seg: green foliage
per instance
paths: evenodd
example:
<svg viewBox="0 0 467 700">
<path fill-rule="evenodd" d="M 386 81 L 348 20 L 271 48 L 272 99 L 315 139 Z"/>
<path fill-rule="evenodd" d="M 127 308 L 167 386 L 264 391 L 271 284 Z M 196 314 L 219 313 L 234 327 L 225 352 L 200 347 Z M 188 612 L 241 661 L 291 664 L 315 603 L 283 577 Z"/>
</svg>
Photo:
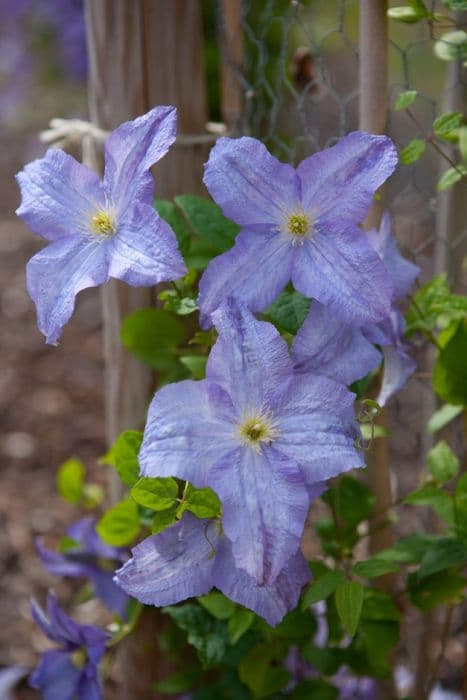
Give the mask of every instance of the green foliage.
<svg viewBox="0 0 467 700">
<path fill-rule="evenodd" d="M 438 58 L 445 61 L 453 61 L 460 60 L 465 61 L 467 58 L 467 33 L 462 30 L 456 30 L 443 34 L 441 38 L 435 43 L 434 50 Z"/>
<path fill-rule="evenodd" d="M 438 539 L 432 543 L 431 547 L 426 552 L 420 564 L 417 574 L 420 580 L 438 572 L 458 566 L 466 565 L 467 561 L 467 544 L 456 538 L 448 537 Z"/>
<path fill-rule="evenodd" d="M 194 379 L 202 379 L 205 377 L 205 373 L 207 360 L 207 356 L 197 355 L 185 355 L 180 357 L 180 361 L 189 371 Z"/>
<path fill-rule="evenodd" d="M 457 457 L 445 441 L 440 441 L 428 452 L 428 465 L 431 475 L 439 482 L 446 482 L 453 478 L 457 475 L 459 468 L 459 461 Z"/>
<path fill-rule="evenodd" d="M 427 432 L 434 433 L 442 429 L 461 413 L 462 413 L 463 407 L 458 405 L 445 404 L 432 415 L 427 425 Z"/>
<path fill-rule="evenodd" d="M 169 509 L 177 503 L 178 491 L 179 490 L 177 481 L 172 478 L 153 478 L 141 477 L 131 489 L 131 496 L 138 504 L 155 511 L 163 511 Z"/>
<path fill-rule="evenodd" d="M 71 503 L 76 504 L 80 503 L 84 494 L 85 468 L 82 462 L 75 458 L 71 458 L 62 464 L 58 470 L 56 480 L 57 489 L 60 495 L 66 500 Z"/>
<path fill-rule="evenodd" d="M 176 235 L 180 250 L 183 256 L 187 254 L 190 246 L 191 232 L 188 224 L 174 202 L 169 200 L 157 199 L 155 201 L 155 207 L 159 214 L 173 229 Z"/>
<path fill-rule="evenodd" d="M 302 609 L 304 610 L 313 604 L 330 596 L 345 579 L 345 575 L 343 571 L 339 570 L 331 570 L 326 572 L 321 576 L 313 581 L 303 597 L 302 604 Z"/>
<path fill-rule="evenodd" d="M 444 327 L 452 321 L 465 319 L 467 312 L 467 298 L 457 295 L 451 294 L 446 280 L 446 276 L 444 273 L 433 278 L 415 294 L 406 317 L 408 335 L 418 331 L 429 335 L 438 328 Z"/>
<path fill-rule="evenodd" d="M 408 587 L 411 603 L 423 611 L 426 612 L 440 605 L 459 602 L 466 585 L 467 580 L 456 571 L 449 570 L 445 570 L 426 577 L 420 580 L 416 571 L 408 576 Z"/>
<path fill-rule="evenodd" d="M 462 125 L 464 118 L 461 112 L 454 111 L 452 112 L 445 113 L 436 118 L 433 124 L 433 130 L 436 136 L 440 138 L 449 140 L 452 136 L 452 133 Z"/>
<path fill-rule="evenodd" d="M 394 109 L 397 111 L 403 110 L 409 107 L 415 100 L 418 94 L 417 90 L 407 90 L 397 95 L 394 105 Z"/>
<path fill-rule="evenodd" d="M 256 645 L 241 661 L 239 667 L 239 676 L 241 680 L 252 692 L 254 698 L 264 698 L 279 691 L 287 685 L 291 675 L 282 667 L 276 665 L 283 657 L 286 649 L 282 643 L 276 641 L 271 643 L 264 643 Z"/>
<path fill-rule="evenodd" d="M 467 0 L 442 0 L 442 1 L 447 7 L 453 11 L 467 11 Z"/>
<path fill-rule="evenodd" d="M 159 371 L 166 371 L 173 367 L 177 349 L 186 337 L 186 332 L 183 326 L 177 318 L 167 311 L 151 307 L 151 308 L 140 309 L 128 315 L 123 321 L 121 331 L 121 338 L 123 345 L 135 355 L 138 359 Z"/>
<path fill-rule="evenodd" d="M 438 516 L 451 527 L 454 525 L 454 505 L 452 496 L 437 486 L 425 485 L 410 494 L 404 499 L 404 503 L 421 506 L 428 506 L 434 509 Z"/>
<path fill-rule="evenodd" d="M 388 574 L 397 572 L 399 568 L 395 563 L 380 558 L 376 555 L 375 557 L 356 563 L 353 567 L 353 572 L 359 576 L 370 579 Z"/>
<path fill-rule="evenodd" d="M 323 679 L 308 679 L 297 684 L 291 693 L 286 696 L 291 700 L 338 700 L 339 692 L 337 688 L 327 681 Z"/>
<path fill-rule="evenodd" d="M 219 252 L 223 252 L 230 248 L 233 244 L 236 236 L 239 231 L 239 226 L 224 216 L 219 206 L 210 200 L 194 195 L 179 195 L 174 200 L 188 222 L 194 234 L 211 245 L 215 249 Z"/>
<path fill-rule="evenodd" d="M 232 617 L 236 609 L 235 603 L 219 592 L 215 591 L 198 598 L 198 600 L 203 607 L 215 618 L 219 620 L 226 620 Z"/>
<path fill-rule="evenodd" d="M 296 333 L 303 323 L 308 313 L 311 301 L 298 292 L 294 291 L 284 290 L 273 303 L 265 312 L 266 318 L 271 321 L 281 329 L 292 334 Z"/>
<path fill-rule="evenodd" d="M 114 444 L 107 453 L 100 461 L 114 467 L 119 475 L 122 482 L 130 488 L 139 480 L 139 469 L 138 454 L 141 446 L 143 435 L 142 431 L 129 430 L 120 434 Z"/>
<path fill-rule="evenodd" d="M 151 530 L 152 534 L 157 534 L 177 522 L 177 516 L 179 512 L 179 504 L 175 503 L 174 505 L 167 509 L 160 511 L 156 512 L 152 519 Z"/>
<path fill-rule="evenodd" d="M 228 645 L 228 638 L 226 626 L 222 621 L 213 618 L 208 611 L 193 603 L 188 603 L 183 605 L 166 607 L 162 610 L 168 614 L 181 629 L 187 633 L 187 641 L 196 649 L 203 668 L 207 668 L 217 665 L 222 661 Z"/>
<path fill-rule="evenodd" d="M 458 323 L 454 332 L 449 334 L 449 338 L 440 351 L 434 367 L 433 383 L 435 390 L 440 397 L 451 404 L 467 406 L 467 319 Z"/>
<path fill-rule="evenodd" d="M 188 510 L 190 511 L 199 518 L 211 518 L 218 517 L 221 513 L 221 504 L 218 497 L 212 489 L 208 487 L 200 489 L 197 489 L 190 484 L 187 489 L 182 504 L 183 510 Z"/>
<path fill-rule="evenodd" d="M 396 564 L 415 564 L 421 561 L 428 547 L 437 539 L 435 536 L 415 533 L 407 537 L 400 539 L 391 547 L 380 551 L 371 558 L 374 560 L 388 562 L 392 562 Z"/>
<path fill-rule="evenodd" d="M 371 513 L 374 501 L 374 497 L 369 488 L 357 479 L 346 474 L 329 488 L 322 498 L 330 507 L 333 519 L 323 519 L 317 523 L 317 529 L 322 541 L 323 552 L 338 558 L 353 548 L 359 538 L 357 528 L 360 523 L 368 518 Z"/>
<path fill-rule="evenodd" d="M 251 627 L 256 617 L 252 611 L 244 608 L 236 608 L 232 616 L 229 618 L 228 629 L 229 640 L 232 645 L 235 645 Z"/>
<path fill-rule="evenodd" d="M 440 192 L 445 190 L 452 186 L 463 179 L 467 176 L 467 166 L 460 164 L 455 167 L 451 167 L 445 171 L 440 179 L 437 184 L 437 191 Z"/>
<path fill-rule="evenodd" d="M 335 596 L 336 608 L 343 625 L 347 631 L 352 636 L 356 633 L 362 609 L 363 599 L 363 594 L 364 590 L 362 585 L 355 581 L 350 581 L 346 580 L 339 584 L 335 591 Z"/>
<path fill-rule="evenodd" d="M 131 544 L 139 534 L 140 528 L 140 522 L 138 508 L 135 502 L 130 497 L 120 502 L 108 510 L 97 523 L 96 530 L 103 541 L 112 546 L 125 546 Z"/>
<path fill-rule="evenodd" d="M 425 151 L 426 147 L 426 142 L 418 138 L 413 138 L 409 143 L 409 144 L 402 149 L 399 155 L 401 164 L 405 165 L 409 165 L 417 161 L 421 158 Z"/>
<path fill-rule="evenodd" d="M 174 673 L 166 679 L 155 683 L 153 687 L 155 691 L 163 694 L 174 695 L 188 691 L 197 685 L 202 672 L 200 668 L 196 667 L 189 667 L 178 672 Z"/>
<path fill-rule="evenodd" d="M 423 19 L 427 18 L 429 14 L 428 10 L 425 8 L 424 3 L 416 1 L 410 2 L 408 6 L 399 6 L 388 9 L 387 13 L 389 18 L 401 22 L 409 24 L 416 23 Z"/>
<path fill-rule="evenodd" d="M 455 528 L 457 535 L 467 543 L 467 473 L 463 473 L 460 477 L 457 483 L 454 497 L 455 519 Z"/>
</svg>

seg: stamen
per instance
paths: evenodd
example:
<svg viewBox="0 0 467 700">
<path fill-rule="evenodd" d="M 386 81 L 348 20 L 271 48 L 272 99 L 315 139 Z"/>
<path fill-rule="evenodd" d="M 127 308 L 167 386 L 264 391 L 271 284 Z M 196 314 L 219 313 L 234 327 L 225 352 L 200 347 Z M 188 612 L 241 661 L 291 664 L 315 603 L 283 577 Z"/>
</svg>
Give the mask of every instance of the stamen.
<svg viewBox="0 0 467 700">
<path fill-rule="evenodd" d="M 91 218 L 91 225 L 93 232 L 103 236 L 109 236 L 115 233 L 115 223 L 114 218 L 109 212 L 104 210 L 100 210 L 95 214 Z"/>
<path fill-rule="evenodd" d="M 289 233 L 294 236 L 303 238 L 309 233 L 310 227 L 310 222 L 309 218 L 306 214 L 302 213 L 297 213 L 289 215 L 287 222 L 287 228 Z"/>
<path fill-rule="evenodd" d="M 83 646 L 73 652 L 71 655 L 71 661 L 74 667 L 80 670 L 84 669 L 88 662 L 88 655 L 86 650 Z"/>
<path fill-rule="evenodd" d="M 242 442 L 246 445 L 250 445 L 255 451 L 259 451 L 261 447 L 261 443 L 265 443 L 269 444 L 279 435 L 271 415 L 267 412 L 260 412 L 252 416 L 247 416 L 239 426 L 239 435 Z"/>
</svg>

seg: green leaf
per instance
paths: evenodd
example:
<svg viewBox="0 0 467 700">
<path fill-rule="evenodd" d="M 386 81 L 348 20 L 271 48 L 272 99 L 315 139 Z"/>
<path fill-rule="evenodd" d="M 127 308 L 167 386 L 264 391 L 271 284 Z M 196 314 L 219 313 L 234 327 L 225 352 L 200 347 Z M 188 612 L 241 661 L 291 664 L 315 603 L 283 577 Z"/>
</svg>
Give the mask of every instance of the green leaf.
<svg viewBox="0 0 467 700">
<path fill-rule="evenodd" d="M 388 9 L 387 14 L 389 18 L 401 22 L 410 24 L 418 22 L 426 16 L 424 14 L 416 10 L 412 7 L 406 6 L 399 6 Z"/>
<path fill-rule="evenodd" d="M 265 312 L 266 317 L 283 330 L 293 334 L 295 334 L 304 322 L 310 308 L 310 300 L 297 292 L 284 290 L 273 303 Z"/>
<path fill-rule="evenodd" d="M 219 664 L 222 660 L 226 651 L 228 641 L 226 626 L 224 622 L 214 619 L 208 612 L 198 605 L 192 603 L 188 603 L 183 605 L 166 607 L 162 610 L 171 617 L 178 626 L 187 633 L 188 643 L 195 647 L 204 668 L 208 668 Z"/>
<path fill-rule="evenodd" d="M 351 636 L 355 634 L 359 621 L 362 609 L 364 588 L 360 583 L 353 581 L 343 581 L 337 588 L 335 592 L 335 599 L 337 611 L 344 627 Z"/>
<path fill-rule="evenodd" d="M 432 331 L 436 326 L 440 312 L 446 302 L 450 297 L 450 291 L 444 273 L 433 278 L 419 290 L 415 294 L 413 302 L 406 317 L 407 323 L 407 334 L 416 331 L 414 330 Z"/>
<path fill-rule="evenodd" d="M 450 9 L 454 11 L 467 11 L 467 0 L 442 0 L 445 5 Z"/>
<path fill-rule="evenodd" d="M 172 506 L 166 510 L 158 511 L 154 516 L 152 522 L 151 530 L 152 534 L 157 534 L 177 522 L 177 518 L 178 508 L 179 504 L 177 502 Z"/>
<path fill-rule="evenodd" d="M 467 168 L 464 164 L 459 164 L 456 168 L 452 167 L 445 171 L 440 179 L 437 184 L 437 191 L 440 192 L 452 186 L 463 179 L 467 176 Z"/>
<path fill-rule="evenodd" d="M 418 94 L 417 90 L 410 90 L 400 93 L 397 96 L 395 101 L 394 108 L 397 111 L 403 110 L 410 106 L 415 100 Z"/>
<path fill-rule="evenodd" d="M 467 126 L 461 126 L 458 131 L 458 144 L 462 159 L 465 163 L 467 160 Z"/>
<path fill-rule="evenodd" d="M 458 60 L 465 61 L 467 58 L 467 33 L 462 30 L 456 30 L 444 34 L 434 45 L 434 52 L 441 60 L 448 61 L 454 61 Z"/>
<path fill-rule="evenodd" d="M 212 246 L 220 252 L 224 252 L 232 246 L 236 236 L 240 229 L 239 226 L 224 216 L 219 206 L 210 200 L 194 195 L 187 194 L 176 196 L 174 201 L 183 213 L 197 236 L 205 240 Z"/>
<path fill-rule="evenodd" d="M 121 331 L 121 338 L 123 345 L 135 355 L 141 361 L 160 371 L 169 369 L 173 366 L 175 351 L 185 338 L 185 329 L 178 319 L 169 312 L 162 309 L 152 308 L 138 309 L 123 319 Z"/>
<path fill-rule="evenodd" d="M 408 165 L 413 163 L 419 160 L 424 153 L 426 148 L 426 142 L 418 138 L 414 138 L 416 139 L 411 140 L 408 145 L 401 150 L 400 155 L 400 162 L 404 165 Z"/>
<path fill-rule="evenodd" d="M 60 540 L 58 544 L 57 549 L 59 553 L 65 553 L 71 550 L 76 549 L 81 547 L 80 543 L 68 536 L 63 536 Z"/>
<path fill-rule="evenodd" d="M 429 471 L 437 481 L 444 482 L 448 481 L 457 475 L 460 465 L 459 460 L 455 454 L 444 440 L 437 443 L 428 453 L 428 463 Z"/>
<path fill-rule="evenodd" d="M 455 517 L 455 525 L 456 533 L 466 541 L 467 541 L 467 473 L 465 473 L 460 476 L 457 483 L 454 497 Z"/>
<path fill-rule="evenodd" d="M 446 570 L 426 577 L 420 580 L 416 571 L 408 576 L 408 583 L 410 598 L 413 604 L 423 611 L 428 611 L 439 605 L 458 602 L 467 582 L 459 573 L 455 571 Z"/>
<path fill-rule="evenodd" d="M 155 511 L 163 511 L 173 506 L 178 496 L 178 485 L 175 479 L 171 478 L 157 478 L 141 477 L 131 490 L 131 497 L 139 504 Z"/>
<path fill-rule="evenodd" d="M 252 692 L 254 698 L 264 698 L 279 691 L 286 686 L 290 678 L 290 674 L 284 668 L 275 666 L 274 662 L 280 660 L 284 650 L 276 644 L 272 643 L 257 644 L 241 661 L 239 665 L 239 675 L 240 679 Z"/>
<path fill-rule="evenodd" d="M 399 622 L 401 617 L 400 612 L 390 595 L 376 589 L 365 589 L 362 610 L 361 619 L 367 621 L 372 621 Z"/>
<path fill-rule="evenodd" d="M 374 496 L 369 488 L 359 480 L 346 474 L 340 478 L 338 482 L 331 486 L 328 490 L 322 497 L 325 502 L 329 504 L 334 514 L 335 513 L 340 524 L 351 529 L 356 528 L 359 523 L 365 520 L 370 516 L 374 502 Z"/>
<path fill-rule="evenodd" d="M 399 568 L 397 565 L 392 562 L 380 559 L 376 556 L 367 560 L 356 563 L 353 567 L 353 572 L 358 575 L 370 579 L 384 575 L 397 572 Z"/>
<path fill-rule="evenodd" d="M 467 407 L 467 319 L 458 324 L 455 331 L 439 353 L 438 357 L 435 364 L 433 378 L 433 385 L 436 392 L 443 400 L 455 405 L 460 404 Z"/>
<path fill-rule="evenodd" d="M 190 668 L 174 673 L 164 680 L 156 682 L 153 686 L 154 690 L 162 694 L 177 695 L 190 690 L 197 685 L 202 672 L 200 668 Z"/>
<path fill-rule="evenodd" d="M 196 299 L 192 297 L 181 297 L 178 291 L 171 289 L 166 289 L 158 293 L 158 299 L 164 303 L 163 309 L 181 316 L 190 315 L 199 309 Z"/>
<path fill-rule="evenodd" d="M 345 579 L 345 575 L 343 571 L 339 570 L 331 570 L 313 582 L 305 593 L 302 600 L 302 610 L 306 609 L 311 605 L 330 596 Z"/>
<path fill-rule="evenodd" d="M 316 646 L 312 644 L 308 644 L 302 651 L 302 655 L 306 661 L 312 665 L 314 669 L 327 676 L 333 675 L 336 673 L 343 661 L 343 650 L 335 648 Z"/>
<path fill-rule="evenodd" d="M 139 469 L 138 454 L 141 447 L 143 432 L 134 430 L 129 430 L 120 434 L 119 436 L 106 455 L 99 460 L 103 463 L 112 465 L 116 470 L 124 484 L 130 488 L 135 484 L 139 477 Z"/>
<path fill-rule="evenodd" d="M 450 526 L 454 526 L 454 505 L 452 496 L 442 489 L 435 486 L 423 486 L 409 495 L 404 499 L 404 503 L 422 506 L 429 506 L 433 508 L 440 518 L 446 522 Z"/>
<path fill-rule="evenodd" d="M 433 130 L 436 136 L 440 138 L 449 138 L 453 131 L 460 127 L 464 118 L 461 112 L 454 111 L 443 114 L 436 118 L 433 124 Z"/>
<path fill-rule="evenodd" d="M 71 458 L 62 464 L 59 468 L 57 473 L 56 482 L 58 493 L 66 500 L 71 503 L 76 504 L 82 500 L 85 477 L 85 468 L 82 462 L 76 458 Z"/>
<path fill-rule="evenodd" d="M 418 570 L 418 578 L 421 579 L 441 571 L 467 563 L 467 545 L 459 539 L 453 538 L 440 538 L 432 544 L 432 546 L 427 550 Z"/>
<path fill-rule="evenodd" d="M 339 692 L 337 688 L 324 679 L 310 679 L 299 682 L 292 691 L 293 692 L 287 694 L 288 700 L 338 700 L 339 696 Z"/>
<path fill-rule="evenodd" d="M 422 559 L 426 550 L 437 538 L 433 536 L 416 533 L 396 542 L 392 547 L 382 550 L 375 555 L 374 559 L 392 562 L 400 564 L 412 564 L 419 563 Z"/>
<path fill-rule="evenodd" d="M 180 250 L 183 256 L 185 256 L 190 248 L 191 232 L 189 227 L 183 216 L 172 201 L 160 199 L 155 199 L 155 207 L 160 216 L 172 227 L 176 235 Z"/>
<path fill-rule="evenodd" d="M 372 621 L 362 620 L 361 627 L 361 631 L 367 656 L 370 674 L 379 677 L 387 677 L 391 669 L 391 662 L 390 653 L 396 645 L 399 639 L 399 624 L 395 622 Z"/>
<path fill-rule="evenodd" d="M 240 608 L 235 610 L 234 614 L 229 618 L 228 628 L 229 640 L 232 645 L 235 645 L 250 628 L 255 620 L 255 614 L 250 610 L 244 608 Z"/>
<path fill-rule="evenodd" d="M 199 603 L 214 617 L 219 620 L 226 620 L 232 617 L 235 611 L 236 607 L 235 603 L 219 592 L 214 591 L 206 595 L 198 598 Z"/>
<path fill-rule="evenodd" d="M 219 516 L 221 512 L 221 504 L 218 497 L 212 489 L 208 487 L 201 489 L 196 489 L 190 484 L 185 495 L 184 504 L 184 509 L 191 511 L 197 518 L 211 518 Z"/>
<path fill-rule="evenodd" d="M 287 640 L 292 641 L 298 644 L 309 639 L 315 632 L 317 625 L 314 615 L 308 610 L 301 611 L 298 607 L 285 615 L 281 622 L 274 629 L 275 635 Z"/>
<path fill-rule="evenodd" d="M 207 357 L 200 355 L 186 355 L 180 357 L 180 362 L 189 370 L 192 375 L 194 379 L 203 379 L 205 376 Z"/>
<path fill-rule="evenodd" d="M 427 432 L 434 433 L 442 429 L 461 413 L 462 413 L 463 407 L 459 405 L 456 406 L 451 404 L 444 404 L 442 407 L 433 413 L 427 425 Z"/>
<path fill-rule="evenodd" d="M 108 544 L 114 546 L 124 546 L 132 543 L 139 533 L 140 527 L 138 508 L 135 502 L 130 498 L 120 502 L 107 511 L 97 523 L 96 530 L 103 541 Z"/>
</svg>

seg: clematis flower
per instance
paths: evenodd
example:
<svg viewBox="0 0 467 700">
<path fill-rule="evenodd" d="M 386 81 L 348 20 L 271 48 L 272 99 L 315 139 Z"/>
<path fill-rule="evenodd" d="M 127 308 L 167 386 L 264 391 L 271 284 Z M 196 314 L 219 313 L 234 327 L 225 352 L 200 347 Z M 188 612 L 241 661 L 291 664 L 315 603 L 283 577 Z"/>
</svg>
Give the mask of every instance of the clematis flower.
<svg viewBox="0 0 467 700">
<path fill-rule="evenodd" d="M 212 316 L 219 335 L 208 360 L 205 380 L 181 382 L 165 386 L 156 393 L 150 407 L 139 460 L 142 475 L 149 477 L 176 477 L 189 480 L 198 488 L 210 486 L 222 501 L 224 531 L 232 546 L 232 553 L 237 566 L 243 569 L 261 585 L 270 585 L 275 581 L 291 556 L 298 549 L 310 500 L 306 487 L 315 488 L 323 481 L 362 464 L 361 456 L 353 446 L 357 433 L 353 418 L 353 395 L 342 385 L 322 376 L 295 373 L 286 344 L 272 324 L 257 321 L 248 309 L 234 299 L 227 299 Z"/>
<path fill-rule="evenodd" d="M 396 150 L 390 138 L 356 131 L 343 138 L 334 146 L 305 159 L 296 169 L 275 159 L 261 142 L 249 137 L 237 139 L 220 138 L 212 150 L 206 167 L 204 182 L 214 200 L 222 207 L 224 214 L 243 227 L 233 248 L 210 262 L 200 282 L 199 302 L 203 327 L 211 326 L 210 315 L 227 295 L 235 296 L 253 311 L 261 311 L 270 305 L 290 279 L 299 292 L 322 303 L 341 321 L 356 325 L 383 320 L 389 313 L 393 291 L 387 271 L 358 224 L 364 219 L 376 190 L 392 174 L 397 162 Z"/>
<path fill-rule="evenodd" d="M 132 550 L 132 557 L 115 575 L 116 582 L 129 594 L 146 604 L 161 606 L 170 605 L 191 597 L 205 595 L 215 586 L 232 600 L 247 607 L 266 619 L 270 625 L 277 625 L 285 614 L 296 606 L 303 586 L 311 579 L 309 569 L 301 552 L 294 553 L 273 583 L 261 586 L 243 570 L 236 567 L 229 540 L 222 534 L 220 523 L 213 520 L 201 520 L 186 512 L 181 521 L 162 532 L 147 538 Z"/>
<path fill-rule="evenodd" d="M 29 164 L 17 176 L 23 198 L 17 213 L 33 231 L 51 242 L 31 259 L 27 267 L 27 289 L 37 308 L 38 324 L 48 343 L 55 344 L 72 313 L 77 293 L 86 288 L 100 285 L 112 278 L 120 279 L 134 286 L 147 286 L 181 277 L 186 269 L 178 249 L 175 234 L 167 223 L 159 217 L 152 204 L 153 184 L 150 167 L 165 155 L 175 138 L 176 126 L 176 112 L 174 107 L 159 107 L 132 121 L 124 123 L 109 136 L 105 145 L 105 170 L 102 183 L 95 173 L 60 150 L 50 149 L 44 157 Z"/>
<path fill-rule="evenodd" d="M 314 371 L 347 384 L 354 382 L 377 368 L 384 358 L 384 369 L 382 383 L 377 399 L 379 405 L 384 406 L 390 397 L 403 386 L 416 367 L 415 363 L 408 353 L 408 346 L 404 341 L 405 321 L 399 310 L 393 305 L 387 317 L 378 323 L 366 324 L 359 328 L 343 323 L 332 315 L 327 308 L 314 301 L 308 315 L 294 340 L 291 353 L 298 371 Z M 389 214 L 384 215 L 379 232 L 369 232 L 369 240 L 385 266 L 393 282 L 395 301 L 403 298 L 408 292 L 419 272 L 419 268 L 404 258 L 398 251 L 395 238 L 392 233 Z M 375 348 L 374 344 L 381 346 L 381 352 Z"/>
<path fill-rule="evenodd" d="M 44 568 L 53 575 L 88 579 L 93 584 L 95 595 L 103 601 L 109 609 L 124 617 L 128 602 L 128 598 L 114 582 L 113 577 L 116 568 L 126 560 L 126 550 L 113 547 L 104 543 L 95 530 L 95 519 L 88 517 L 75 522 L 68 530 L 67 535 L 76 543 L 63 553 L 55 552 L 48 549 L 40 541 L 36 541 L 36 548 Z"/>
<path fill-rule="evenodd" d="M 62 648 L 47 651 L 43 654 L 38 667 L 30 676 L 29 681 L 31 686 L 41 691 L 43 700 L 101 700 L 103 696 L 98 666 L 104 653 L 108 635 L 97 627 L 78 624 L 66 615 L 58 605 L 54 594 L 49 592 L 47 600 L 47 613 L 46 615 L 34 600 L 32 604 L 32 614 L 35 622 L 48 639 L 58 644 Z"/>
</svg>

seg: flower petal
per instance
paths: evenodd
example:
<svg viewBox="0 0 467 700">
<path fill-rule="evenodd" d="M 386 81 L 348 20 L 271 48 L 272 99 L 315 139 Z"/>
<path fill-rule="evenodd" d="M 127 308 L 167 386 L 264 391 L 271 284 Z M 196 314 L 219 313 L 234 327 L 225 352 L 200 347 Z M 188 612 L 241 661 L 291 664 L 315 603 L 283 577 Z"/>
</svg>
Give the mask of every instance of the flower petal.
<svg viewBox="0 0 467 700">
<path fill-rule="evenodd" d="M 87 239 L 77 239 L 67 237 L 50 244 L 36 254 L 27 264 L 27 286 L 29 294 L 36 304 L 38 328 L 46 337 L 46 342 L 52 344 L 56 343 L 64 326 L 72 315 L 76 295 L 81 290 L 101 284 L 108 280 L 108 267 L 104 242 Z"/>
<path fill-rule="evenodd" d="M 123 123 L 107 138 L 105 145 L 105 162 L 104 185 L 106 191 L 114 203 L 118 212 L 122 212 L 136 200 L 151 206 L 154 187 L 154 182 L 149 168 L 166 154 L 176 137 L 176 108 L 171 106 L 159 106 L 134 120 Z"/>
<path fill-rule="evenodd" d="M 299 180 L 295 171 L 290 165 L 281 163 L 270 154 L 263 143 L 251 137 L 243 137 L 237 139 L 219 138 L 210 153 L 203 180 L 212 197 L 221 207 L 225 215 L 242 226 L 252 227 L 258 226 L 263 230 L 267 230 L 276 225 L 283 219 L 283 212 L 292 210 L 300 200 Z"/>
<path fill-rule="evenodd" d="M 320 219 L 344 220 L 354 223 L 362 222 L 371 204 L 374 193 L 393 172 L 398 159 L 396 150 L 391 140 L 385 136 L 378 136 L 359 131 L 355 131 L 340 139 L 336 145 L 313 155 L 301 162 L 297 169 L 302 185 L 302 201 L 304 208 L 312 211 Z"/>
<path fill-rule="evenodd" d="M 330 312 L 346 323 L 357 325 L 381 320 L 389 315 L 393 291 L 389 276 L 382 262 L 371 246 L 366 236 L 360 229 L 349 225 L 345 228 L 329 227 L 325 230 L 316 231 L 296 252 L 292 269 L 292 280 L 296 289 L 305 295 L 316 299 L 328 307 Z"/>
<path fill-rule="evenodd" d="M 308 485 L 327 479 L 354 468 L 364 466 L 362 458 L 353 445 L 359 434 L 353 419 L 353 407 L 354 395 L 343 386 L 325 377 L 309 374 L 298 375 L 290 385 L 282 406 L 277 409 L 279 435 L 274 444 L 277 450 L 297 462 Z"/>
<path fill-rule="evenodd" d="M 89 230 L 89 226 L 92 215 L 103 206 L 105 201 L 102 184 L 95 173 L 59 149 L 49 149 L 43 158 L 30 162 L 16 177 L 21 190 L 22 200 L 16 212 L 35 233 L 51 241 L 69 235 L 86 234 Z"/>
<path fill-rule="evenodd" d="M 363 377 L 371 371 L 375 370 L 381 363 L 381 355 L 365 337 L 360 328 L 348 325 L 333 317 L 323 305 L 314 300 L 309 313 L 294 340 L 291 352 L 298 372 L 311 372 L 323 375 L 347 385 Z"/>
<path fill-rule="evenodd" d="M 210 316 L 227 296 L 234 296 L 253 311 L 262 311 L 272 303 L 290 279 L 294 249 L 286 237 L 276 232 L 270 233 L 256 233 L 244 230 L 237 237 L 233 248 L 212 260 L 201 277 L 199 288 L 200 322 L 203 328 L 209 328 L 212 324 Z"/>
<path fill-rule="evenodd" d="M 405 384 L 408 378 L 412 375 L 416 368 L 416 363 L 405 351 L 402 347 L 384 346 L 383 351 L 384 363 L 382 384 L 378 395 L 376 399 L 380 406 L 384 406 L 392 395 L 401 389 Z"/>
<path fill-rule="evenodd" d="M 43 566 L 50 574 L 58 576 L 81 577 L 87 577 L 88 573 L 88 566 L 79 561 L 73 561 L 62 554 L 48 549 L 44 546 L 40 540 L 36 540 L 35 544 L 36 550 Z"/>
<path fill-rule="evenodd" d="M 382 219 L 379 232 L 375 231 L 368 232 L 369 239 L 371 244 L 382 260 L 387 269 L 393 285 L 395 299 L 399 299 L 405 296 L 409 291 L 416 278 L 418 277 L 420 270 L 418 266 L 405 259 L 399 252 L 396 239 L 392 232 L 390 213 L 385 213 Z"/>
<path fill-rule="evenodd" d="M 186 274 L 187 270 L 180 253 L 175 235 L 171 228 L 157 213 L 153 207 L 137 203 L 118 225 L 117 233 L 108 242 L 109 270 L 109 276 L 122 280 L 133 286 L 151 286 L 164 281 L 175 280 Z"/>
<path fill-rule="evenodd" d="M 171 605 L 187 598 L 206 594 L 212 587 L 212 570 L 214 562 L 213 554 L 219 539 L 216 522 L 197 519 L 190 513 L 185 513 L 182 520 L 159 534 L 146 538 L 132 550 L 132 558 L 120 569 L 116 572 L 115 580 L 119 586 L 129 594 L 144 603 L 158 606 Z"/>
<path fill-rule="evenodd" d="M 189 380 L 167 385 L 157 392 L 150 406 L 139 459 L 141 474 L 150 477 L 165 477 L 172 476 L 188 480 L 198 487 L 210 486 L 207 475 L 210 466 L 221 458 L 236 445 L 233 426 L 234 416 L 230 399 L 223 389 L 212 382 L 205 380 L 196 382 Z"/>
<path fill-rule="evenodd" d="M 44 653 L 41 658 L 38 668 L 30 675 L 29 682 L 32 687 L 41 691 L 44 700 L 74 700 L 79 682 L 82 675 L 82 671 L 75 667 L 71 661 L 70 652 L 59 650 L 51 650 Z"/>
<path fill-rule="evenodd" d="M 223 508 L 223 523 L 225 534 L 232 542 L 232 551 L 237 567 L 242 568 L 261 585 L 273 583 L 293 553 L 298 549 L 308 509 L 308 498 L 300 471 L 295 461 L 286 457 L 270 446 L 266 446 L 257 451 L 246 445 L 231 453 L 210 469 L 209 482 L 221 500 Z"/>
<path fill-rule="evenodd" d="M 302 588 L 310 579 L 310 572 L 307 564 L 302 554 L 298 552 L 291 557 L 272 584 L 268 585 L 260 585 L 244 571 L 236 566 L 231 551 L 231 547 L 229 541 L 223 540 L 220 544 L 214 565 L 213 574 L 213 583 L 218 588 L 228 597 L 238 603 L 250 609 L 265 619 L 270 625 L 274 626 L 278 624 L 286 613 L 296 607 Z"/>
<path fill-rule="evenodd" d="M 113 571 L 100 570 L 97 566 L 89 571 L 88 577 L 93 586 L 95 596 L 101 600 L 106 605 L 108 609 L 116 613 L 123 618 L 126 616 L 126 611 L 129 600 L 127 596 L 115 583 L 113 579 Z M 117 562 L 114 567 L 117 568 Z"/>
<path fill-rule="evenodd" d="M 211 351 L 206 368 L 206 376 L 224 388 L 231 398 L 237 411 L 242 414 L 248 409 L 252 410 L 272 405 L 276 394 L 280 392 L 281 386 L 292 374 L 292 364 L 286 343 L 272 324 L 258 321 L 248 309 L 234 299 L 229 298 L 213 313 L 212 318 L 220 336 Z"/>
</svg>

